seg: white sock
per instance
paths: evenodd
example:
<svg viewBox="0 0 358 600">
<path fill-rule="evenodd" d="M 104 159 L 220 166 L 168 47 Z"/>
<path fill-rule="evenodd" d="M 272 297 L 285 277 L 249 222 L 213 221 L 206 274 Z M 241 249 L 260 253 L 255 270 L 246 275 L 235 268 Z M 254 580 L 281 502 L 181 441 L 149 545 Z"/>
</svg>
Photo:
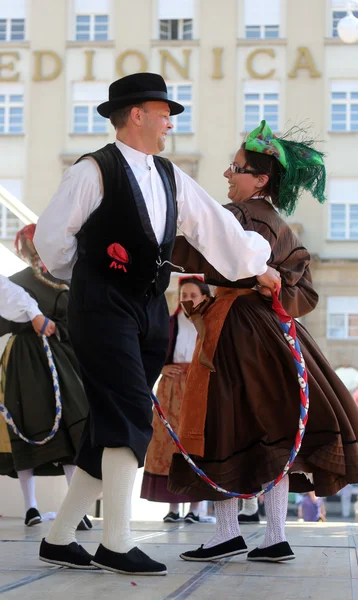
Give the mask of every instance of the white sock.
<svg viewBox="0 0 358 600">
<path fill-rule="evenodd" d="M 67 465 L 62 465 L 68 486 L 70 486 L 70 483 L 74 472 L 76 467 L 74 466 L 76 465 L 65 464 Z"/>
<path fill-rule="evenodd" d="M 239 513 L 239 515 L 243 515 L 250 516 L 254 515 L 258 510 L 258 499 L 256 498 L 253 498 L 249 499 L 243 499 L 242 502 L 242 507 Z"/>
<path fill-rule="evenodd" d="M 104 448 L 102 460 L 103 494 L 103 534 L 102 543 L 104 547 L 115 552 L 125 553 L 132 549 L 136 544 L 132 537 L 130 529 L 131 505 L 133 487 L 138 467 L 138 461 L 131 449 L 124 447 L 118 448 Z"/>
<path fill-rule="evenodd" d="M 169 508 L 169 512 L 172 512 L 178 514 L 180 509 L 180 507 L 179 503 L 170 503 Z"/>
<path fill-rule="evenodd" d="M 75 532 L 77 526 L 83 517 L 90 509 L 99 496 L 102 490 L 102 481 L 93 477 L 78 467 L 76 467 L 66 496 L 62 504 L 55 520 L 45 540 L 51 544 L 66 545 L 76 541 Z"/>
<path fill-rule="evenodd" d="M 37 504 L 35 494 L 35 484 L 34 469 L 28 469 L 26 470 L 22 470 L 17 472 L 21 488 L 23 495 L 25 509 L 25 513 L 31 508 L 37 508 Z"/>
<path fill-rule="evenodd" d="M 285 522 L 287 513 L 289 484 L 289 477 L 288 475 L 280 481 L 280 483 L 269 492 L 265 494 L 265 505 L 267 520 L 267 524 L 263 543 L 258 548 L 265 548 L 281 542 L 286 541 L 285 530 Z M 262 487 L 267 487 L 267 483 Z"/>
<path fill-rule="evenodd" d="M 215 502 L 216 526 L 215 536 L 204 545 L 204 548 L 210 548 L 234 538 L 240 535 L 240 529 L 238 521 L 238 498 L 233 498 Z"/>
<path fill-rule="evenodd" d="M 198 516 L 199 515 L 200 505 L 202 503 L 198 502 L 192 502 L 191 504 L 190 502 L 189 512 L 191 512 L 196 516 Z"/>
</svg>

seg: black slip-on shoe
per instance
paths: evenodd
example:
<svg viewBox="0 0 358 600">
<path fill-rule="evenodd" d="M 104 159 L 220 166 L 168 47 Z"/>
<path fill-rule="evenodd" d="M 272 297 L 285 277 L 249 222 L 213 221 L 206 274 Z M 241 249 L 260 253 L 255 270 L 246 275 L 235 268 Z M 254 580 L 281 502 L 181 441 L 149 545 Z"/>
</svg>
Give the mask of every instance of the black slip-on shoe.
<svg viewBox="0 0 358 600">
<path fill-rule="evenodd" d="M 152 559 L 137 547 L 132 548 L 128 553 L 119 553 L 109 550 L 100 544 L 92 561 L 92 564 L 99 568 L 123 574 L 138 575 L 167 575 L 167 566 Z"/>
<path fill-rule="evenodd" d="M 238 521 L 240 524 L 247 523 L 260 523 L 259 511 L 258 510 L 252 515 L 238 514 Z"/>
<path fill-rule="evenodd" d="M 191 510 L 184 518 L 184 521 L 190 523 L 199 523 L 200 521 L 200 519 L 199 515 L 195 515 Z"/>
<path fill-rule="evenodd" d="M 77 569 L 95 570 L 97 568 L 91 563 L 94 557 L 87 552 L 83 547 L 75 542 L 73 542 L 67 545 L 56 545 L 48 543 L 44 537 L 40 545 L 39 558 L 41 561 Z"/>
<path fill-rule="evenodd" d="M 279 562 L 283 561 L 292 560 L 296 558 L 290 546 L 287 541 L 285 541 L 270 546 L 266 548 L 257 548 L 247 554 L 247 560 L 253 561 L 274 562 Z"/>
<path fill-rule="evenodd" d="M 86 514 L 81 520 L 76 529 L 79 531 L 83 531 L 92 529 L 93 527 L 92 523 Z"/>
<path fill-rule="evenodd" d="M 38 524 L 42 522 L 42 520 L 41 516 L 39 512 L 36 508 L 30 508 L 26 513 L 24 524 L 29 527 Z"/>
<path fill-rule="evenodd" d="M 204 548 L 203 543 L 198 549 L 180 554 L 180 558 L 187 561 L 209 561 L 216 560 L 248 552 L 247 551 L 247 546 L 242 536 L 238 536 L 227 541 L 209 548 Z"/>
<path fill-rule="evenodd" d="M 180 520 L 180 518 L 179 513 L 175 513 L 171 511 L 171 512 L 168 513 L 163 519 L 164 522 L 176 522 Z"/>
</svg>

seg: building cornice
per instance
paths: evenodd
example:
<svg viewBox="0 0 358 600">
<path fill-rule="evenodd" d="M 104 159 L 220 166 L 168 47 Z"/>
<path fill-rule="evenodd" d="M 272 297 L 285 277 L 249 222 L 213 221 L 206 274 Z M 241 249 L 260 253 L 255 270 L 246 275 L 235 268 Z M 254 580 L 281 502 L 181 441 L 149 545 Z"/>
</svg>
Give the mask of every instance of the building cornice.
<svg viewBox="0 0 358 600">
<path fill-rule="evenodd" d="M 152 39 L 150 42 L 151 46 L 154 47 L 196 47 L 200 46 L 200 40 L 196 39 L 197 40 L 172 40 Z"/>
<path fill-rule="evenodd" d="M 99 41 L 79 41 L 69 40 L 67 41 L 66 42 L 66 47 L 69 48 L 115 48 L 115 41 L 111 40 Z"/>
<path fill-rule="evenodd" d="M 287 46 L 287 38 L 267 39 L 256 39 L 238 38 L 236 42 L 236 46 L 256 46 L 254 47 L 261 46 Z"/>
</svg>

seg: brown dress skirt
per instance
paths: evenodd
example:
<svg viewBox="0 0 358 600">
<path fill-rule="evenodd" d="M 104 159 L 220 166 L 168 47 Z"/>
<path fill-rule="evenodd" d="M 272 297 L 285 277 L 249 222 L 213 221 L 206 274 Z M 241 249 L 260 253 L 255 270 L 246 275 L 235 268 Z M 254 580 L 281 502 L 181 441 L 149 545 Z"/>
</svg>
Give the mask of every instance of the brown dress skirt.
<svg viewBox="0 0 358 600">
<path fill-rule="evenodd" d="M 168 482 L 168 476 L 173 454 L 175 450 L 175 445 L 167 430 L 159 418 L 154 408 L 153 421 L 153 436 L 148 448 L 145 462 L 144 473 L 141 491 L 141 497 L 148 500 L 158 502 L 176 503 L 181 502 L 190 502 L 190 498 L 185 495 L 176 495 L 169 492 L 167 488 Z M 176 375 L 172 378 L 166 377 L 161 377 L 157 391 L 157 396 L 164 413 L 175 432 L 178 432 L 179 417 L 182 399 L 184 394 L 186 377 L 189 367 L 189 363 L 175 363 L 183 369 L 180 374 Z"/>
<path fill-rule="evenodd" d="M 198 465 L 214 482 L 230 491 L 249 493 L 260 490 L 262 485 L 276 478 L 288 460 L 298 428 L 300 397 L 295 364 L 270 302 L 257 293 L 240 297 L 233 302 L 224 322 L 215 352 L 213 362 L 216 372 L 210 373 L 206 411 L 204 456 L 192 456 Z M 314 489 L 318 496 L 332 495 L 347 484 L 358 482 L 358 409 L 350 394 L 329 364 L 312 338 L 301 324 L 296 323 L 298 337 L 307 367 L 310 398 L 308 422 L 301 449 L 291 470 L 290 479 L 290 491 L 302 492 Z M 193 500 L 222 500 L 227 497 L 213 490 L 194 473 L 180 454 L 174 454 L 169 479 L 169 490 L 174 493 L 185 494 Z M 210 308 L 204 316 L 207 333 L 210 333 Z M 299 471 L 313 474 L 314 485 Z M 188 383 L 194 366 L 194 360 L 188 378 Z"/>
</svg>

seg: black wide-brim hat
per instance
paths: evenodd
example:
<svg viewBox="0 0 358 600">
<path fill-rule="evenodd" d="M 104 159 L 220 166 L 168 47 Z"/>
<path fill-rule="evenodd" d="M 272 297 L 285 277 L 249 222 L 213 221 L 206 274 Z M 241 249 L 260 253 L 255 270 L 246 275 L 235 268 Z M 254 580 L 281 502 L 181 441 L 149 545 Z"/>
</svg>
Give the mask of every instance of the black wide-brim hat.
<svg viewBox="0 0 358 600">
<path fill-rule="evenodd" d="M 155 101 L 165 101 L 169 106 L 171 115 L 176 115 L 184 112 L 184 107 L 180 104 L 169 99 L 165 82 L 161 75 L 153 73 L 138 73 L 126 76 L 112 83 L 109 88 L 109 100 L 99 105 L 96 109 L 101 116 L 108 118 L 112 112 L 138 102 Z"/>
</svg>

